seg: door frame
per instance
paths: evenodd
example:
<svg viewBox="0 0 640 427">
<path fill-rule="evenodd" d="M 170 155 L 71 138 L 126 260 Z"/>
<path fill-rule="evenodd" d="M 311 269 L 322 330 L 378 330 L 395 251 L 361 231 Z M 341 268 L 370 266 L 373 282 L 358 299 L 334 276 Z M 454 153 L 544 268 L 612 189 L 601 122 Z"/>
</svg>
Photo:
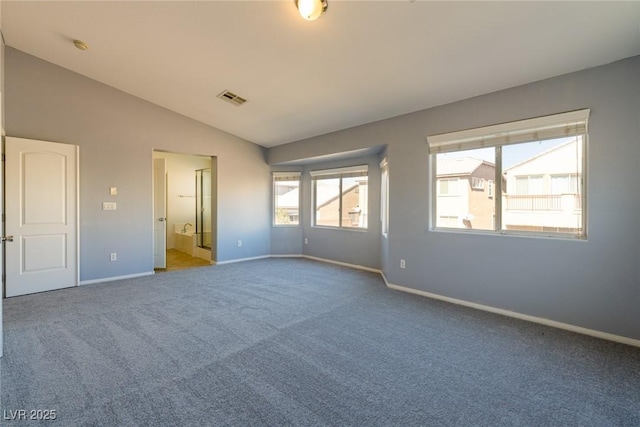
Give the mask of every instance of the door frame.
<svg viewBox="0 0 640 427">
<path fill-rule="evenodd" d="M 155 194 L 153 186 L 153 167 L 155 158 L 155 153 L 160 153 L 179 156 L 190 157 L 208 158 L 210 162 L 209 166 L 211 169 L 211 189 L 212 193 L 211 200 L 211 231 L 212 235 L 211 240 L 211 263 L 215 265 L 217 258 L 218 212 L 218 180 L 217 176 L 218 170 L 218 156 L 211 154 L 200 154 L 189 152 L 172 151 L 158 148 L 152 148 L 152 186 L 151 190 L 152 198 L 152 211 L 155 200 Z M 171 181 L 171 176 L 167 167 L 166 172 L 167 173 L 165 186 L 166 218 L 170 216 L 169 186 Z M 169 226 L 168 219 L 165 219 L 166 229 L 166 234 L 170 233 L 173 228 Z M 169 243 L 168 235 L 165 239 L 165 252 Z M 157 220 L 153 214 L 153 223 Z M 152 249 L 155 250 L 155 241 Z"/>
<path fill-rule="evenodd" d="M 168 181 L 166 167 L 166 158 L 160 158 L 152 157 L 152 192 L 153 238 L 153 246 L 154 256 L 153 265 L 154 269 L 162 269 L 166 268 L 166 257 L 167 235 L 168 231 L 167 222 L 167 191 Z M 160 178 L 158 176 L 157 165 L 161 159 L 163 176 L 161 177 L 162 185 L 162 220 L 158 217 L 158 213 L 155 208 L 160 205 L 157 199 L 160 194 L 156 185 Z M 163 233 L 164 235 L 162 248 L 163 254 L 156 257 L 156 251 L 161 248 L 156 247 L 158 245 L 156 229 L 161 227 L 157 222 L 162 222 L 164 230 Z M 160 260 L 159 264 L 156 263 Z"/>
</svg>

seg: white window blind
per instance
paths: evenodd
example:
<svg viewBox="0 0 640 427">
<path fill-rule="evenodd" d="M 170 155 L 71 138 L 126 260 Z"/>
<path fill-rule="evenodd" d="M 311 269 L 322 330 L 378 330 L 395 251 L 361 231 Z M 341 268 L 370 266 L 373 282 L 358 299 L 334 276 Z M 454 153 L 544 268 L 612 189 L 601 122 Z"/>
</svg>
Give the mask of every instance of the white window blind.
<svg viewBox="0 0 640 427">
<path fill-rule="evenodd" d="M 273 172 L 273 180 L 276 181 L 295 181 L 300 179 L 301 173 L 299 172 Z"/>
<path fill-rule="evenodd" d="M 314 179 L 325 179 L 340 178 L 353 177 L 368 176 L 368 165 L 360 165 L 358 166 L 353 166 L 340 168 L 319 170 L 314 171 L 310 171 L 310 176 Z"/>
<path fill-rule="evenodd" d="M 427 137 L 430 154 L 467 150 L 504 145 L 566 137 L 587 133 L 587 124 L 590 112 L 589 108 L 575 111 L 502 124 L 431 136 Z"/>
</svg>

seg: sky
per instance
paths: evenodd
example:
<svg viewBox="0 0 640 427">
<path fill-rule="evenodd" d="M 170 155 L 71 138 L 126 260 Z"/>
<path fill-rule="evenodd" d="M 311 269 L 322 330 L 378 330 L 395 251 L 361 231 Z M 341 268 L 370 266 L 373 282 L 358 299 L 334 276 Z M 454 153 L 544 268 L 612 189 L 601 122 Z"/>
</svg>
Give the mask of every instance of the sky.
<svg viewBox="0 0 640 427">
<path fill-rule="evenodd" d="M 537 141 L 528 143 L 503 146 L 502 151 L 503 156 L 502 163 L 502 167 L 503 171 L 514 165 L 567 142 L 576 137 L 570 137 L 564 138 L 541 141 Z M 461 151 L 439 154 L 437 158 L 447 158 L 470 157 L 485 160 L 495 165 L 495 150 L 492 146 L 488 148 Z"/>
</svg>

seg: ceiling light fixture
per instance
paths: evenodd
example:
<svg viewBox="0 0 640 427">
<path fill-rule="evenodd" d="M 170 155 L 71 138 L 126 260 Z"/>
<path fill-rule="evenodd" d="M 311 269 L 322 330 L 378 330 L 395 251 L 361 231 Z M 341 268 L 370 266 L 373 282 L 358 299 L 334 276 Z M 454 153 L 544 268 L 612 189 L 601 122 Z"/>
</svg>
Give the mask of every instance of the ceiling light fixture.
<svg viewBox="0 0 640 427">
<path fill-rule="evenodd" d="M 297 7 L 300 14 L 304 19 L 311 21 L 315 20 L 325 13 L 328 7 L 328 0 L 295 0 L 296 7 Z"/>
<path fill-rule="evenodd" d="M 79 40 L 73 40 L 73 43 L 77 49 L 84 51 L 89 49 L 89 45 L 84 42 Z"/>
</svg>

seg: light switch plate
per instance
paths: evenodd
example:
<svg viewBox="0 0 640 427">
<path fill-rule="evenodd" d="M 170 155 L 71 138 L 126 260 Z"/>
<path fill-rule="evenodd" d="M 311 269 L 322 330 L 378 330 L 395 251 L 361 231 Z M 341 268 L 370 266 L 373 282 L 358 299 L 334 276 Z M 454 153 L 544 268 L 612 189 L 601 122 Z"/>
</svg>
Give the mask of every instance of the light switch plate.
<svg viewBox="0 0 640 427">
<path fill-rule="evenodd" d="M 113 196 L 117 195 L 117 187 L 110 187 L 109 192 L 109 194 Z"/>
<path fill-rule="evenodd" d="M 102 210 L 105 211 L 115 211 L 117 207 L 116 202 L 103 202 L 102 206 Z"/>
</svg>

